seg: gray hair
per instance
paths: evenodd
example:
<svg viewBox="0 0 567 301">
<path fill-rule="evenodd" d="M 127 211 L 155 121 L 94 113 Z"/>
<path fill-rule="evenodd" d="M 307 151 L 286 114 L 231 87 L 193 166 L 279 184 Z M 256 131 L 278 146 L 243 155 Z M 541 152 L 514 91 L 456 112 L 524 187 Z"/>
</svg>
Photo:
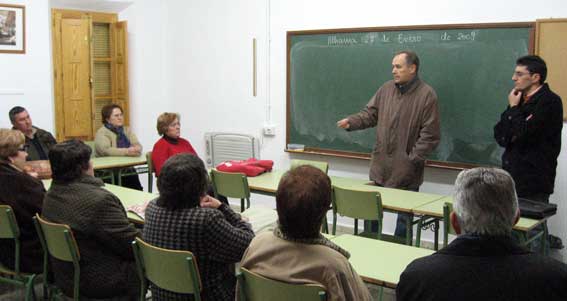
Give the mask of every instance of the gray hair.
<svg viewBox="0 0 567 301">
<path fill-rule="evenodd" d="M 506 171 L 495 168 L 476 168 L 462 171 L 458 176 L 455 182 L 454 209 L 460 226 L 463 233 L 497 236 L 510 235 L 515 219 L 518 208 L 518 203 L 513 179 Z"/>
</svg>

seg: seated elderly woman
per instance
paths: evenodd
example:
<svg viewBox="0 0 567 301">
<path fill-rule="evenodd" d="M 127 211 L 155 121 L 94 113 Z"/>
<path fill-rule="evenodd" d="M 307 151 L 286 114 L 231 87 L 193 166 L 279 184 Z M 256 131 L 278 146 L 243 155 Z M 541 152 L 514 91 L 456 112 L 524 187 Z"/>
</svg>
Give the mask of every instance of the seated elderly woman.
<svg viewBox="0 0 567 301">
<path fill-rule="evenodd" d="M 41 273 L 43 260 L 42 248 L 33 223 L 32 217 L 37 213 L 41 212 L 45 190 L 41 181 L 22 170 L 26 160 L 27 154 L 25 146 L 25 137 L 23 133 L 17 130 L 0 129 L 0 204 L 11 206 L 19 226 L 21 247 L 20 252 L 20 271 L 31 273 Z M 12 239 L 0 239 L 0 263 L 14 270 L 15 245 Z"/>
<path fill-rule="evenodd" d="M 137 276 L 131 243 L 140 233 L 128 220 L 123 206 L 116 196 L 102 187 L 105 183 L 93 176 L 93 166 L 90 160 L 91 148 L 79 140 L 71 140 L 57 144 L 51 148 L 49 155 L 52 171 L 53 181 L 45 196 L 42 215 L 48 221 L 70 225 L 79 248 L 80 257 L 80 289 L 81 297 L 93 298 L 136 297 L 139 292 L 139 281 Z M 50 258 L 56 285 L 62 289 L 67 296 L 73 296 L 73 264 Z"/>
<path fill-rule="evenodd" d="M 152 152 L 152 160 L 156 175 L 159 177 L 160 172 L 166 160 L 172 156 L 179 153 L 189 153 L 198 156 L 196 152 L 188 140 L 180 137 L 180 118 L 179 114 L 166 112 L 161 114 L 158 118 L 157 123 L 157 131 L 160 136 L 162 136 L 154 145 Z"/>
<path fill-rule="evenodd" d="M 232 264 L 238 262 L 254 236 L 251 226 L 236 213 L 231 210 L 229 206 L 206 194 L 207 186 L 207 172 L 203 163 L 198 157 L 188 154 L 179 154 L 172 157 L 164 164 L 157 182 L 160 193 L 159 197 L 148 204 L 145 213 L 146 220 L 143 231 L 143 239 L 151 244 L 162 248 L 191 251 L 196 257 L 203 287 L 201 297 L 205 300 L 234 300 L 236 281 Z M 151 285 L 152 296 L 154 300 L 184 300 L 189 296 L 166 291 Z"/>
<path fill-rule="evenodd" d="M 272 232 L 265 232 L 255 237 L 241 260 L 241 266 L 268 278 L 294 284 L 320 284 L 326 288 L 327 300 L 371 300 L 369 292 L 363 282 L 347 260 L 350 254 L 321 235 L 319 231 L 324 217 L 330 205 L 331 199 L 331 183 L 329 177 L 319 169 L 311 166 L 303 165 L 288 171 L 281 179 L 276 194 L 276 203 L 279 220 L 279 227 Z"/>
<path fill-rule="evenodd" d="M 152 153 L 152 161 L 155 171 L 156 176 L 159 177 L 163 165 L 169 158 L 177 154 L 184 153 L 191 154 L 198 157 L 198 155 L 188 140 L 180 137 L 180 114 L 164 112 L 158 117 L 157 124 L 157 133 L 162 136 L 154 145 Z M 207 191 L 209 195 L 214 196 L 214 191 L 212 185 L 208 184 Z M 225 196 L 219 195 L 218 198 L 221 202 L 228 204 L 228 200 Z"/>
<path fill-rule="evenodd" d="M 101 113 L 103 122 L 103 126 L 98 130 L 95 136 L 95 154 L 97 157 L 114 156 L 140 156 L 142 152 L 142 147 L 135 134 L 131 131 L 129 127 L 124 126 L 124 118 L 122 108 L 116 104 L 111 104 L 103 107 Z M 139 190 L 143 190 L 137 174 L 122 177 L 122 186 Z M 128 169 L 127 172 L 133 172 L 135 169 Z"/>
</svg>

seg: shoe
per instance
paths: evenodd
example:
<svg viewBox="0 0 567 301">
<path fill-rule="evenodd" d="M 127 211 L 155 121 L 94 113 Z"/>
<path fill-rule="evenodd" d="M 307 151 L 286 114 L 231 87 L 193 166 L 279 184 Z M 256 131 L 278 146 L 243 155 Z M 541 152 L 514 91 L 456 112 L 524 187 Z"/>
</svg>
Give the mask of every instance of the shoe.
<svg viewBox="0 0 567 301">
<path fill-rule="evenodd" d="M 551 235 L 548 235 L 548 237 L 549 247 L 553 249 L 563 249 L 564 247 L 564 246 L 561 239 L 559 237 Z"/>
</svg>

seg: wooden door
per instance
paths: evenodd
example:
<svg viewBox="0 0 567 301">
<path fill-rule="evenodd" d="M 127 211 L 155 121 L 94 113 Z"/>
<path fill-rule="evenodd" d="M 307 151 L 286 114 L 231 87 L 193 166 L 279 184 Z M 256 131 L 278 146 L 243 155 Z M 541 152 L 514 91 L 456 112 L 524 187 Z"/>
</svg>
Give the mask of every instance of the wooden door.
<svg viewBox="0 0 567 301">
<path fill-rule="evenodd" d="M 536 37 L 535 50 L 536 54 L 542 57 L 546 61 L 548 72 L 546 81 L 549 85 L 551 89 L 561 97 L 563 102 L 563 113 L 564 120 L 567 120 L 567 85 L 564 84 L 567 80 L 565 72 L 567 69 L 567 39 L 565 39 L 567 31 L 567 19 L 541 19 L 536 21 Z"/>
<path fill-rule="evenodd" d="M 87 139 L 91 138 L 92 128 L 92 112 L 90 82 L 90 36 L 89 32 L 90 24 L 90 19 L 61 19 L 61 54 L 62 76 L 62 96 L 63 102 L 62 111 L 64 117 L 63 128 L 63 137 L 66 139 L 72 138 Z"/>
<path fill-rule="evenodd" d="M 129 126 L 129 103 L 128 63 L 127 54 L 128 50 L 127 45 L 127 21 L 121 21 L 111 24 L 112 42 L 113 82 L 114 83 L 113 90 L 114 97 L 113 102 L 119 105 L 123 108 L 125 116 L 125 124 Z"/>
</svg>

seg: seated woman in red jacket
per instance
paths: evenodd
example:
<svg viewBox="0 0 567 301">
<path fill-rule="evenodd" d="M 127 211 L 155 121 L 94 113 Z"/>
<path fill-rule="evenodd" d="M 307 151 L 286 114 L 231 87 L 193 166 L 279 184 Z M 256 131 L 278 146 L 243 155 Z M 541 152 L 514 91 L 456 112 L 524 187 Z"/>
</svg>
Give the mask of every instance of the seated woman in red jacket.
<svg viewBox="0 0 567 301">
<path fill-rule="evenodd" d="M 156 176 L 158 178 L 162 167 L 169 158 L 180 153 L 187 153 L 192 154 L 198 157 L 198 155 L 188 140 L 180 137 L 180 119 L 179 114 L 165 112 L 158 117 L 157 124 L 157 128 L 158 134 L 162 136 L 154 145 L 152 153 L 152 160 Z M 218 195 L 218 199 L 222 202 L 228 204 L 226 196 Z M 212 185 L 208 185 L 208 194 L 214 196 Z"/>
<path fill-rule="evenodd" d="M 198 156 L 198 155 L 188 140 L 180 137 L 180 126 L 179 115 L 176 113 L 166 113 L 161 114 L 158 118 L 157 123 L 157 128 L 158 134 L 162 136 L 154 145 L 152 153 L 152 160 L 156 175 L 159 176 L 162 167 L 166 160 L 172 156 L 179 153 L 189 153 Z"/>
</svg>

